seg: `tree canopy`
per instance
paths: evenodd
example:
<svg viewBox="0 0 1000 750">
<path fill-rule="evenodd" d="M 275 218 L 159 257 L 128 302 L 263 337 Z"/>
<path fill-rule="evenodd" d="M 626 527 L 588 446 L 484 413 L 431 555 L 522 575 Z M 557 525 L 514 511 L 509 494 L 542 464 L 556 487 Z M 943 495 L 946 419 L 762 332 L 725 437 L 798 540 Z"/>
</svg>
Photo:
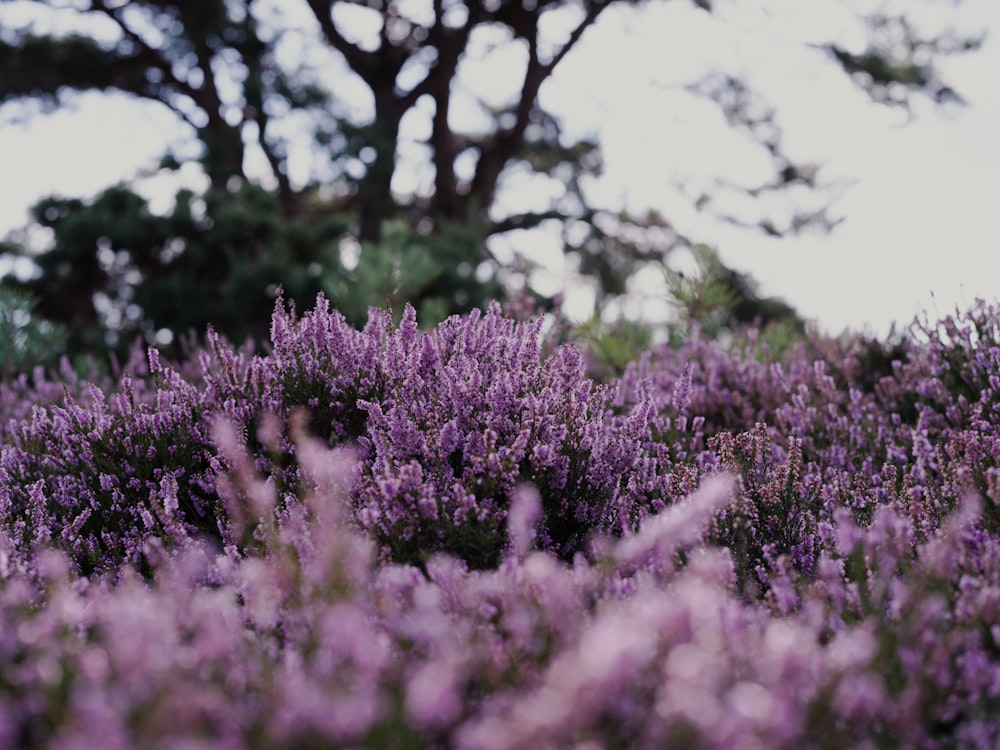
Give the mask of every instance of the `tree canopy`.
<svg viewBox="0 0 1000 750">
<path fill-rule="evenodd" d="M 592 201 L 584 185 L 602 170 L 599 142 L 567 138 L 563 124 L 538 98 L 542 86 L 612 5 L 642 11 L 640 0 L 495 0 L 473 4 L 454 0 L 305 0 L 298 2 L 206 0 L 195 3 L 102 0 L 46 1 L 20 3 L 24 23 L 4 23 L 0 36 L 0 102 L 21 117 L 67 104 L 84 91 L 116 92 L 167 107 L 194 137 L 165 151 L 162 170 L 197 160 L 208 180 L 204 192 L 180 191 L 169 213 L 157 215 L 131 184 L 115 186 L 90 199 L 48 197 L 34 207 L 33 221 L 51 230 L 52 243 L 41 253 L 21 248 L 36 264 L 36 276 L 18 284 L 38 297 L 37 314 L 71 327 L 71 346 L 119 345 L 138 331 L 152 340 L 162 331 L 201 330 L 208 322 L 234 337 L 265 334 L 269 298 L 280 285 L 291 299 L 307 300 L 322 289 L 348 314 L 360 319 L 367 305 L 409 299 L 429 322 L 497 296 L 520 261 L 493 254 L 493 239 L 550 224 L 561 228 L 566 251 L 578 255 L 582 272 L 596 279 L 602 295 L 623 294 L 626 280 L 642 263 L 661 262 L 672 247 L 695 244 L 656 211 L 638 217 Z M 879 104 L 905 107 L 916 94 L 937 102 L 960 101 L 960 95 L 934 67 L 937 56 L 974 49 L 979 42 L 948 30 L 927 38 L 903 15 L 882 13 L 862 19 L 869 38 L 862 48 L 834 39 L 814 47 Z M 690 87 L 719 105 L 731 126 L 746 129 L 774 163 L 775 179 L 748 191 L 753 195 L 819 184 L 815 170 L 788 157 L 772 111 L 756 96 L 752 83 L 726 72 L 710 71 Z M 500 48 L 516 50 L 510 95 L 502 99 L 476 88 L 470 64 Z M 515 213 L 497 199 L 503 184 L 519 176 L 553 181 L 561 186 L 548 202 Z M 756 228 L 777 235 L 835 223 L 824 210 L 813 210 L 782 225 L 765 216 Z M 711 15 L 724 3 L 694 0 L 692 5 Z M 768 316 L 766 304 L 740 314 Z M 745 284 L 737 290 L 752 304 L 755 297 Z"/>
</svg>

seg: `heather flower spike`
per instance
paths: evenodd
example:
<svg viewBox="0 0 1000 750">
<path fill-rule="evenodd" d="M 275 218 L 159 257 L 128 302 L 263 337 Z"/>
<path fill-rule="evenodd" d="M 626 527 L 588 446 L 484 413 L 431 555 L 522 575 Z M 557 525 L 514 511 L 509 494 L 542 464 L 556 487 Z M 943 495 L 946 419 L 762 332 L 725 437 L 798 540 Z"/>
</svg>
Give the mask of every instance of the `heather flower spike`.
<svg viewBox="0 0 1000 750">
<path fill-rule="evenodd" d="M 543 340 L 541 323 L 521 303 L 514 318 L 497 305 L 423 329 L 412 306 L 393 315 L 376 309 L 358 331 L 322 297 L 302 314 L 278 299 L 266 353 L 233 348 L 212 331 L 190 361 L 171 362 L 153 349 L 110 376 L 38 371 L 0 383 L 0 747 L 453 747 L 465 750 L 558 747 L 912 747 L 997 748 L 1000 738 L 1000 309 L 985 302 L 938 322 L 917 321 L 898 342 L 812 336 L 779 353 L 768 348 L 766 331 L 738 330 L 723 344 L 693 328 L 683 343 L 652 348 L 613 381 L 588 378 L 584 353 Z"/>
</svg>

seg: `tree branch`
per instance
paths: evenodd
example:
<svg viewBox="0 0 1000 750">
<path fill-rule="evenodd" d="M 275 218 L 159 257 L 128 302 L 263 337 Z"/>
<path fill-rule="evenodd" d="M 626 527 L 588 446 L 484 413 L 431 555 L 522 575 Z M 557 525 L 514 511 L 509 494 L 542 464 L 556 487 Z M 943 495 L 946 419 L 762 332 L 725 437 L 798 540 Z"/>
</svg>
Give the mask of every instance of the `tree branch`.
<svg viewBox="0 0 1000 750">
<path fill-rule="evenodd" d="M 143 38 L 126 24 L 125 20 L 118 13 L 118 9 L 109 7 L 105 0 L 96 0 L 94 9 L 114 21 L 125 37 L 135 45 L 139 51 L 137 58 L 141 58 L 149 67 L 158 71 L 163 77 L 165 90 L 170 91 L 172 87 L 175 92 L 190 99 L 198 106 L 204 108 L 199 99 L 199 93 L 188 84 L 180 80 L 174 73 L 169 61 L 164 58 L 160 51 L 153 47 Z M 188 114 L 152 88 L 153 84 L 150 82 L 148 87 L 131 92 L 139 96 L 161 102 L 193 128 L 198 128 Z"/>
<path fill-rule="evenodd" d="M 570 216 L 559 210 L 553 209 L 541 212 L 530 212 L 513 215 L 499 221 L 491 222 L 486 231 L 486 236 L 491 236 L 517 230 L 528 230 L 536 228 L 546 221 L 553 220 L 562 222 L 572 220 L 588 221 L 592 216 L 593 212 L 587 212 L 582 216 Z"/>
<path fill-rule="evenodd" d="M 332 3 L 325 3 L 321 0 L 308 0 L 307 3 L 316 18 L 325 37 L 332 46 L 343 55 L 352 70 L 367 81 L 372 69 L 378 64 L 378 55 L 364 51 L 344 38 L 334 24 L 332 17 Z"/>
<path fill-rule="evenodd" d="M 278 184 L 278 193 L 283 205 L 287 208 L 291 207 L 294 196 L 288 175 L 282 169 L 281 160 L 267 138 L 267 131 L 269 120 L 264 104 L 264 92 L 263 75 L 264 63 L 262 59 L 260 45 L 247 45 L 248 49 L 240 51 L 249 74 L 243 85 L 243 90 L 250 116 L 258 126 L 258 142 Z M 248 13 L 241 24 L 248 39 L 259 40 L 252 15 Z"/>
<path fill-rule="evenodd" d="M 551 74 L 552 70 L 558 65 L 569 51 L 576 45 L 586 29 L 592 25 L 597 19 L 604 9 L 608 7 L 611 3 L 605 2 L 596 2 L 591 5 L 588 10 L 582 22 L 574 29 L 566 43 L 547 65 L 548 71 L 546 75 Z"/>
<path fill-rule="evenodd" d="M 589 5 L 584 18 L 573 31 L 567 41 L 548 63 L 541 63 L 538 54 L 538 22 L 543 9 L 537 8 L 533 11 L 530 24 L 524 22 L 524 16 L 520 17 L 515 31 L 527 41 L 529 49 L 529 59 L 515 112 L 515 124 L 510 128 L 497 134 L 496 139 L 489 150 L 483 149 L 472 183 L 472 193 L 478 197 L 482 206 L 491 205 L 500 172 L 513 156 L 524 137 L 541 86 L 567 54 L 577 43 L 586 29 L 594 23 L 601 13 L 610 3 L 598 2 Z M 518 4 L 509 13 L 530 13 Z"/>
</svg>

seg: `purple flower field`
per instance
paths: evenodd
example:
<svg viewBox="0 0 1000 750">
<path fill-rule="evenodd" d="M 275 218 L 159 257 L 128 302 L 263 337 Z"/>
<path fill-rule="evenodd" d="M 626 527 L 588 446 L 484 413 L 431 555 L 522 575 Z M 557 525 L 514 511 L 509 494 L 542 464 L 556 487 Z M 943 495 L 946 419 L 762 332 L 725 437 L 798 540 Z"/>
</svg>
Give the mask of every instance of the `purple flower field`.
<svg viewBox="0 0 1000 750">
<path fill-rule="evenodd" d="M 539 322 L 509 318 L 498 305 L 421 331 L 410 307 L 400 321 L 374 310 L 364 330 L 354 329 L 323 299 L 301 316 L 277 304 L 267 354 L 253 355 L 209 334 L 206 347 L 186 362 L 167 363 L 153 349 L 114 378 L 82 383 L 70 373 L 34 373 L 0 386 L 0 744 L 3 748 L 458 748 L 470 750 L 644 748 L 1000 748 L 1000 308 L 983 303 L 937 323 L 915 322 L 898 342 L 812 336 L 778 358 L 755 329 L 737 333 L 723 345 L 694 332 L 680 348 L 654 347 L 614 380 L 591 380 L 586 353 L 556 343 Z"/>
</svg>

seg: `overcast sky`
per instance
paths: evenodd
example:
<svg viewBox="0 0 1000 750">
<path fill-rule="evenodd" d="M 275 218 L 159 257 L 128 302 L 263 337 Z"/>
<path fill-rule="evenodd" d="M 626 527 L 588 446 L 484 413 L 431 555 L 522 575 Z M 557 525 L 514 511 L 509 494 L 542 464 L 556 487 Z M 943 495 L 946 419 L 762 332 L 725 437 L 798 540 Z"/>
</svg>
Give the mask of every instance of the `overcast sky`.
<svg viewBox="0 0 1000 750">
<path fill-rule="evenodd" d="M 656 103 L 664 108 L 658 112 L 638 85 L 632 91 L 625 83 L 638 77 L 616 75 L 601 57 L 580 55 L 566 62 L 579 68 L 580 85 L 568 95 L 592 92 L 591 117 L 610 110 L 619 126 L 604 129 L 604 147 L 611 177 L 626 188 L 631 200 L 673 208 L 666 213 L 715 244 L 726 262 L 757 277 L 765 293 L 782 296 L 828 331 L 868 328 L 883 336 L 894 322 L 904 324 L 926 309 L 934 318 L 969 304 L 977 295 L 991 300 L 1000 296 L 1000 38 L 1000 1 L 966 0 L 958 14 L 951 2 L 911 3 L 908 8 L 926 5 L 962 21 L 964 27 L 991 31 L 982 50 L 944 63 L 943 71 L 970 103 L 963 109 L 936 110 L 926 102 L 916 101 L 912 120 L 867 103 L 846 77 L 814 51 L 805 51 L 800 41 L 821 36 L 837 18 L 815 14 L 824 3 L 768 3 L 786 12 L 766 15 L 755 10 L 761 3 L 742 3 L 745 15 L 732 18 L 728 35 L 697 28 L 712 21 L 693 12 L 683 23 L 673 22 L 680 8 L 657 6 L 644 21 L 605 24 L 606 44 L 624 33 L 645 55 L 636 67 L 652 68 L 660 55 L 671 59 L 662 69 L 684 74 L 684 60 L 696 68 L 700 57 L 711 61 L 731 59 L 753 71 L 752 80 L 768 95 L 780 114 L 788 147 L 795 157 L 822 162 L 821 176 L 848 181 L 832 211 L 845 219 L 832 235 L 770 239 L 720 226 L 674 203 L 669 186 L 671 178 L 709 162 L 752 171 L 754 151 L 743 148 L 708 116 L 671 108 L 669 95 Z"/>
<path fill-rule="evenodd" d="M 982 50 L 946 64 L 947 79 L 970 101 L 965 109 L 938 111 L 918 101 L 912 121 L 868 105 L 846 78 L 801 42 L 819 38 L 845 19 L 833 12 L 816 15 L 823 3 L 761 2 L 720 4 L 728 18 L 722 25 L 683 3 L 653 3 L 641 14 L 609 11 L 542 91 L 543 104 L 563 114 L 571 131 L 600 137 L 606 161 L 605 194 L 636 209 L 657 208 L 684 229 L 713 243 L 727 263 L 756 277 L 766 294 L 780 295 L 829 332 L 866 328 L 881 335 L 926 309 L 934 318 L 981 296 L 993 299 L 1000 295 L 1000 98 L 1000 1 L 966 0 L 956 11 L 950 2 L 913 3 L 949 12 L 966 27 L 992 30 Z M 716 224 L 678 199 L 675 183 L 682 179 L 695 183 L 726 172 L 751 178 L 767 167 L 758 153 L 722 124 L 711 106 L 693 104 L 677 87 L 709 61 L 745 68 L 779 111 L 788 149 L 798 158 L 822 163 L 821 176 L 852 182 L 841 191 L 833 212 L 845 219 L 831 236 L 769 239 Z M 0 118 L 0 236 L 26 222 L 28 205 L 46 194 L 87 196 L 154 163 L 176 130 L 174 117 L 153 103 L 137 104 L 122 97 L 82 97 L 75 110 L 34 117 L 21 125 Z M 502 87 L 505 67 L 502 61 L 479 72 Z M 572 273 L 556 260 L 549 282 L 557 286 Z M 589 295 L 570 288 L 571 304 L 584 311 Z M 654 301 L 660 293 L 652 283 L 636 287 L 637 306 L 644 288 Z M 643 308 L 655 315 L 661 308 L 646 301 Z"/>
</svg>

